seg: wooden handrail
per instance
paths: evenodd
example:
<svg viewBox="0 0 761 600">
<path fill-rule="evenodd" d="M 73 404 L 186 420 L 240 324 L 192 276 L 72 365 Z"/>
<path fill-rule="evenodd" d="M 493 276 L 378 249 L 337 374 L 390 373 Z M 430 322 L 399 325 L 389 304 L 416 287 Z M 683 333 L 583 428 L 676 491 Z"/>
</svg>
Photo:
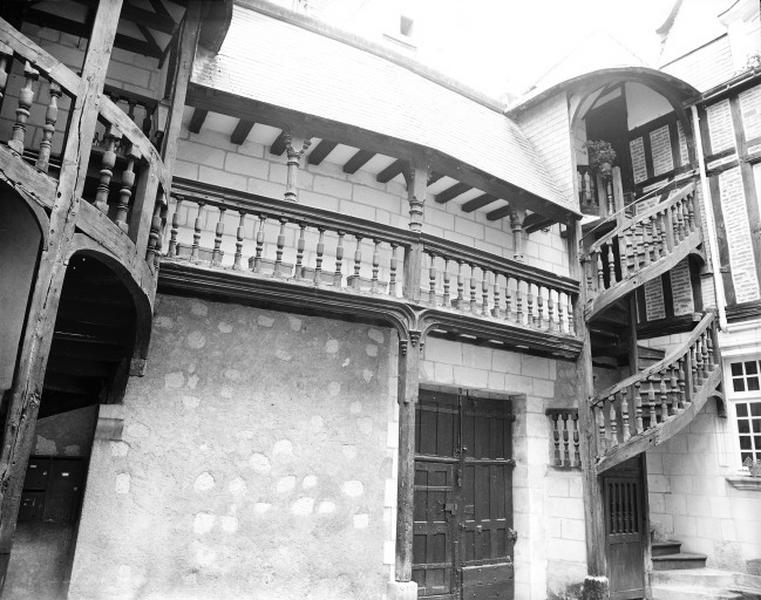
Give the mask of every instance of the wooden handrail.
<svg viewBox="0 0 761 600">
<path fill-rule="evenodd" d="M 594 242 L 583 254 L 582 258 L 587 258 L 600 249 L 603 245 L 608 243 L 623 231 L 669 208 L 693 192 L 695 188 L 695 182 L 691 181 L 678 192 L 666 200 L 655 205 L 646 210 L 631 217 L 626 218 L 623 223 Z"/>
<path fill-rule="evenodd" d="M 637 373 L 626 378 L 614 385 L 596 394 L 591 403 L 595 406 L 602 404 L 606 399 L 638 382 L 642 382 L 662 371 L 667 367 L 671 365 L 688 353 L 691 345 L 710 327 L 713 322 L 715 317 L 713 312 L 708 312 L 703 317 L 696 327 L 692 330 L 690 336 L 675 350 L 656 363 Z"/>
</svg>

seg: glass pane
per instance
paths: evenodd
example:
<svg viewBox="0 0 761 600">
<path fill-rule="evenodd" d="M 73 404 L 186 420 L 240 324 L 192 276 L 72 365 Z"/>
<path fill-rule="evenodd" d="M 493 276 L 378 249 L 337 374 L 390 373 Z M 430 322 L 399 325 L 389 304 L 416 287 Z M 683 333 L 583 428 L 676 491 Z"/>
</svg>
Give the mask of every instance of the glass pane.
<svg viewBox="0 0 761 600">
<path fill-rule="evenodd" d="M 743 403 L 738 403 L 736 406 L 737 416 L 740 417 L 745 417 L 748 415 L 747 408 L 747 404 Z"/>
<path fill-rule="evenodd" d="M 740 439 L 740 448 L 743 450 L 750 450 L 751 448 L 751 442 L 750 437 L 746 436 L 741 436 Z"/>
<path fill-rule="evenodd" d="M 757 436 L 759 435 L 753 437 L 754 441 L 754 445 L 756 449 L 761 449 L 761 436 Z"/>
<path fill-rule="evenodd" d="M 749 391 L 758 391 L 759 389 L 759 380 L 758 376 L 753 376 L 755 377 L 749 377 L 747 381 L 748 392 Z"/>
<path fill-rule="evenodd" d="M 752 402 L 751 404 L 750 402 L 751 414 L 753 416 L 761 416 L 761 402 Z"/>
<path fill-rule="evenodd" d="M 753 432 L 756 433 L 761 433 L 761 419 L 753 419 Z M 742 433 L 742 428 L 741 431 Z"/>
<path fill-rule="evenodd" d="M 743 463 L 747 458 L 752 458 L 752 453 L 748 452 L 742 452 L 741 455 L 741 459 Z"/>
<path fill-rule="evenodd" d="M 756 374 L 758 373 L 758 369 L 757 362 L 755 361 L 749 361 L 744 363 L 745 367 L 745 371 L 747 375 Z"/>
<path fill-rule="evenodd" d="M 742 363 L 732 363 L 731 366 L 731 374 L 734 376 L 742 376 L 743 374 Z"/>
<path fill-rule="evenodd" d="M 750 433 L 750 425 L 748 421 L 743 419 L 738 421 L 738 429 L 739 433 L 744 434 Z"/>
<path fill-rule="evenodd" d="M 745 391 L 745 384 L 743 379 L 733 379 L 733 388 L 735 392 L 741 392 Z"/>
</svg>

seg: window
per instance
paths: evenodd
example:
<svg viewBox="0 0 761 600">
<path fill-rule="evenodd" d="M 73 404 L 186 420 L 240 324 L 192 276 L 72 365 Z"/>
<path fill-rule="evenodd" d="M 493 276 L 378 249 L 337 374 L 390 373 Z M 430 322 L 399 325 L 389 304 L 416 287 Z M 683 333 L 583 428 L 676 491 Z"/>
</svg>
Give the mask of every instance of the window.
<svg viewBox="0 0 761 600">
<path fill-rule="evenodd" d="M 735 411 L 741 463 L 748 459 L 761 460 L 761 360 L 746 360 L 739 362 L 730 363 L 730 372 L 733 402 Z"/>
</svg>

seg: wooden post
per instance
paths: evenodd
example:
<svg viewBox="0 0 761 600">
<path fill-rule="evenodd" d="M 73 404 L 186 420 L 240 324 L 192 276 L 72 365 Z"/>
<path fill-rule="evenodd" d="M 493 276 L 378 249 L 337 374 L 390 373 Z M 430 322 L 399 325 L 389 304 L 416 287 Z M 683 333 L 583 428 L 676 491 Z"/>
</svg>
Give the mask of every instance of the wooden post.
<svg viewBox="0 0 761 600">
<path fill-rule="evenodd" d="M 413 526 L 415 455 L 415 413 L 419 389 L 419 361 L 422 345 L 419 332 L 412 331 L 407 340 L 400 340 L 398 363 L 399 440 L 398 457 L 398 487 L 397 512 L 395 581 L 390 583 L 388 591 L 389 600 L 417 600 L 417 585 L 412 580 Z"/>
<path fill-rule="evenodd" d="M 48 246 L 42 252 L 33 290 L 16 373 L 10 395 L 0 455 L 0 592 L 4 583 L 28 460 L 33 445 L 36 422 L 61 291 L 72 246 L 79 204 L 85 180 L 98 113 L 98 106 L 115 37 L 123 0 L 102 0 L 98 4 L 83 68 L 81 94 L 74 100 L 70 120 L 77 125 L 78 131 L 67 138 L 55 200 L 51 213 Z"/>
<path fill-rule="evenodd" d="M 427 168 L 412 165 L 404 172 L 407 185 L 410 221 L 409 219 L 409 229 L 417 234 L 422 232 L 425 199 L 429 172 Z M 420 288 L 423 250 L 422 243 L 418 241 L 411 246 L 404 259 L 404 275 L 403 296 L 412 302 L 420 302 L 421 292 Z"/>
<path fill-rule="evenodd" d="M 573 317 L 576 322 L 577 331 L 582 335 L 583 346 L 577 362 L 578 408 L 578 426 L 581 433 L 579 443 L 582 470 L 583 493 L 585 512 L 587 559 L 587 571 L 589 576 L 585 582 L 584 598 L 609 598 L 600 594 L 600 589 L 607 589 L 607 565 L 605 551 L 604 510 L 600 485 L 596 470 L 597 448 L 597 430 L 594 413 L 591 402 L 594 392 L 593 385 L 593 369 L 590 333 L 583 315 L 587 297 L 586 287 L 583 281 L 580 287 L 580 294 Z M 572 275 L 581 279 L 583 275 L 579 261 L 579 251 L 578 244 L 581 237 L 581 224 L 571 220 L 568 225 L 569 263 L 573 271 Z M 594 595 L 587 595 L 587 589 L 594 590 Z"/>
<path fill-rule="evenodd" d="M 286 137 L 287 170 L 286 173 L 286 186 L 284 194 L 285 201 L 298 202 L 298 172 L 300 168 L 301 159 L 311 143 L 311 139 L 307 138 L 299 138 L 294 136 L 289 133 Z"/>
<path fill-rule="evenodd" d="M 525 211 L 520 210 L 510 207 L 510 221 L 513 238 L 513 259 L 522 263 L 524 259 L 523 252 L 523 220 L 525 216 Z"/>
</svg>

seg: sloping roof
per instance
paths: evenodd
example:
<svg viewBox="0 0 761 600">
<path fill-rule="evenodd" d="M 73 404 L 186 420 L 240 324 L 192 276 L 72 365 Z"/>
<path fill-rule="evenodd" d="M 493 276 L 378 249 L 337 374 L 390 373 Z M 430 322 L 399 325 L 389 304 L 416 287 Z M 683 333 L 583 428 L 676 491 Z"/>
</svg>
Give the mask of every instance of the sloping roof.
<svg viewBox="0 0 761 600">
<path fill-rule="evenodd" d="M 661 67 L 706 44 L 725 34 L 726 29 L 717 16 L 733 3 L 727 0 L 682 0 L 676 8 L 675 14 L 670 15 L 669 20 L 658 30 L 665 36 L 662 44 L 661 55 L 659 60 Z"/>
<path fill-rule="evenodd" d="M 192 83 L 290 110 L 353 126 L 435 150 L 496 178 L 518 187 L 565 210 L 577 213 L 574 200 L 561 192 L 531 144 L 516 125 L 501 112 L 499 105 L 480 102 L 404 65 L 335 36 L 322 35 L 292 19 L 277 18 L 285 11 L 264 2 L 248 0 L 245 6 L 235 5 L 232 22 L 225 41 L 216 55 L 200 52 L 194 61 Z"/>
</svg>

